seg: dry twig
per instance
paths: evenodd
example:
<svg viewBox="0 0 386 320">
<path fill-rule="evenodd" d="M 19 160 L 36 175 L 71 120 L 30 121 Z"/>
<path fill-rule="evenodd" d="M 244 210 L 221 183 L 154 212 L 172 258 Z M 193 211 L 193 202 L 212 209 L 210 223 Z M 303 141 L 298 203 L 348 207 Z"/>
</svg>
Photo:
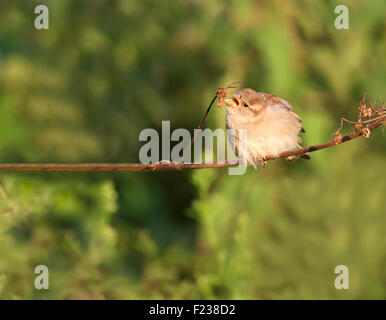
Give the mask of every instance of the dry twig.
<svg viewBox="0 0 386 320">
<path fill-rule="evenodd" d="M 218 101 L 217 107 L 219 108 L 223 106 L 224 101 L 228 94 L 226 90 L 228 89 L 235 88 L 239 88 L 241 84 L 241 82 L 237 81 L 239 82 L 234 82 L 228 85 L 224 88 L 225 87 L 218 87 L 218 88 L 215 95 L 212 100 L 200 123 L 197 129 L 201 129 L 210 111 L 212 106 L 216 99 L 217 97 Z M 197 136 L 197 133 L 195 133 L 191 141 L 191 145 L 187 147 L 191 148 Z"/>
<path fill-rule="evenodd" d="M 144 172 L 151 171 L 179 170 L 188 169 L 216 168 L 236 166 L 239 165 L 239 161 L 234 161 L 219 163 L 202 163 L 198 164 L 190 163 L 176 163 L 168 161 L 160 161 L 162 162 L 151 164 L 125 163 L 90 163 L 74 164 L 62 163 L 64 164 L 54 163 L 47 164 L 41 163 L 33 164 L 23 163 L 15 164 L 17 163 L 0 164 L 0 171 L 94 171 L 140 171 Z M 380 106 L 377 109 L 366 95 L 360 103 L 359 108 L 358 121 L 352 121 L 342 118 L 339 129 L 333 135 L 330 141 L 316 145 L 285 152 L 276 157 L 267 157 L 266 160 L 273 160 L 287 157 L 293 155 L 298 155 L 331 147 L 351 140 L 361 136 L 368 138 L 372 130 L 382 125 L 386 124 L 386 110 L 384 102 L 379 102 Z M 222 106 L 225 98 L 227 96 L 226 89 L 235 87 L 236 82 L 224 88 L 220 87 L 216 92 L 216 96 L 213 99 L 200 124 L 199 128 L 201 128 L 212 105 L 217 97 L 219 101 L 218 107 Z M 342 136 L 340 132 L 343 127 L 344 122 L 354 125 L 355 132 L 346 136 Z"/>
<path fill-rule="evenodd" d="M 358 121 L 354 122 L 346 119 L 342 117 L 339 129 L 333 134 L 333 141 L 337 144 L 339 144 L 343 138 L 340 133 L 341 129 L 343 128 L 344 122 L 354 125 L 355 130 L 363 136 L 369 139 L 371 130 L 371 125 L 378 122 L 385 123 L 386 112 L 385 103 L 379 101 L 379 108 L 374 106 L 367 94 L 366 94 L 361 102 L 360 102 L 358 110 Z"/>
</svg>

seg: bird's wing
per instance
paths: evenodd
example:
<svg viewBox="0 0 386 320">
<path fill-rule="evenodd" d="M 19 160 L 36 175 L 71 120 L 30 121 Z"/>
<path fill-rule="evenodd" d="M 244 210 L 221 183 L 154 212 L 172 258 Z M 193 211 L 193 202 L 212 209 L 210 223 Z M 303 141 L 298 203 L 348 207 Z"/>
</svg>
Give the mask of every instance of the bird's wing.
<svg viewBox="0 0 386 320">
<path fill-rule="evenodd" d="M 288 102 L 281 98 L 275 95 L 271 94 L 259 93 L 264 96 L 264 97 L 267 102 L 268 103 L 272 105 L 277 105 L 289 112 L 289 114 L 301 123 L 302 121 L 302 119 L 294 112 L 292 107 Z M 304 128 L 301 128 L 301 132 L 305 132 Z"/>
</svg>

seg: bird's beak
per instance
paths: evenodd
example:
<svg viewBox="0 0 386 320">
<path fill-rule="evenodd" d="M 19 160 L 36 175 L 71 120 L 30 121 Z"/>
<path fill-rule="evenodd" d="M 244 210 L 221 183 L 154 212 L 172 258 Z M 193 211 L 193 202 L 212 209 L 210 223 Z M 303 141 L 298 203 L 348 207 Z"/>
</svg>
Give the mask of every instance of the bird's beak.
<svg viewBox="0 0 386 320">
<path fill-rule="evenodd" d="M 224 100 L 227 105 L 233 108 L 238 107 L 240 105 L 241 101 L 241 97 L 239 93 L 234 93 L 232 94 L 233 98 L 231 99 L 226 99 Z"/>
</svg>

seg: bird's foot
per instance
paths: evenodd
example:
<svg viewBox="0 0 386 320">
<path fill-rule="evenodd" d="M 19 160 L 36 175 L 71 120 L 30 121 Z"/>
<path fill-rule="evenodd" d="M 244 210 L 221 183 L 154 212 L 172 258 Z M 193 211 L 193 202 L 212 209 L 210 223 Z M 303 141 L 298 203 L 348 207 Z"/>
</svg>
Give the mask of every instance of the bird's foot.
<svg viewBox="0 0 386 320">
<path fill-rule="evenodd" d="M 260 163 L 263 168 L 264 168 L 267 163 L 266 159 L 263 157 L 257 157 L 257 159 Z"/>
<path fill-rule="evenodd" d="M 161 160 L 155 164 L 168 165 L 172 165 L 170 166 L 175 165 L 178 163 L 168 160 Z"/>
</svg>

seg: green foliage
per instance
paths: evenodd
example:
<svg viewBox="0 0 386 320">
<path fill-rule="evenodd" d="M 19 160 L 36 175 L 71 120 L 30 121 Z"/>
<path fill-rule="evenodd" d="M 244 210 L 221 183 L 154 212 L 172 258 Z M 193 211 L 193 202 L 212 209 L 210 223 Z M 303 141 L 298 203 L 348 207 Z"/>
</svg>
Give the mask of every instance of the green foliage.
<svg viewBox="0 0 386 320">
<path fill-rule="evenodd" d="M 0 173 L 0 298 L 24 299 L 103 298 L 194 299 L 239 298 L 252 299 L 291 298 L 382 299 L 386 297 L 385 245 L 385 143 L 381 128 L 367 140 L 360 138 L 338 147 L 316 152 L 311 162 L 299 161 L 293 164 L 277 161 L 269 163 L 266 169 L 250 170 L 244 176 L 229 176 L 226 169 L 184 172 L 96 174 Z M 171 120 L 172 128 L 195 128 L 217 86 L 240 80 L 248 87 L 282 96 L 291 103 L 305 122 L 304 145 L 325 142 L 338 127 L 340 115 L 355 120 L 358 102 L 364 94 L 385 100 L 386 64 L 385 1 L 375 0 L 349 3 L 350 30 L 335 30 L 334 25 L 336 1 L 303 0 L 299 1 L 155 1 L 99 0 L 92 3 L 77 0 L 31 1 L 2 0 L 0 4 L 0 162 L 138 162 L 139 132 L 148 127 L 159 129 L 163 120 Z M 33 26 L 35 5 L 43 3 L 50 7 L 50 30 L 37 31 Z M 50 291 L 34 290 L 34 266 L 46 264 L 50 271 Z M 334 289 L 334 267 L 340 264 L 348 265 L 350 272 L 350 290 Z M 213 109 L 206 125 L 212 128 L 225 126 L 224 109 Z"/>
</svg>

